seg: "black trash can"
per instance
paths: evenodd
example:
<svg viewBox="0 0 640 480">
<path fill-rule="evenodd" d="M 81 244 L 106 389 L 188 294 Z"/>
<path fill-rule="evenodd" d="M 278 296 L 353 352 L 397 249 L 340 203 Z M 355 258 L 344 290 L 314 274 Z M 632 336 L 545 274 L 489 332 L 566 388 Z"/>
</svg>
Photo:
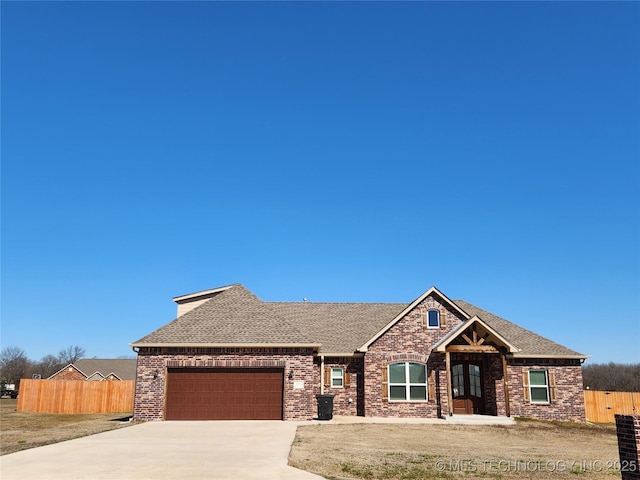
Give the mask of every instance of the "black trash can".
<svg viewBox="0 0 640 480">
<path fill-rule="evenodd" d="M 325 394 L 321 395 L 316 395 L 318 406 L 318 420 L 331 420 L 333 416 L 333 401 L 334 395 Z"/>
</svg>

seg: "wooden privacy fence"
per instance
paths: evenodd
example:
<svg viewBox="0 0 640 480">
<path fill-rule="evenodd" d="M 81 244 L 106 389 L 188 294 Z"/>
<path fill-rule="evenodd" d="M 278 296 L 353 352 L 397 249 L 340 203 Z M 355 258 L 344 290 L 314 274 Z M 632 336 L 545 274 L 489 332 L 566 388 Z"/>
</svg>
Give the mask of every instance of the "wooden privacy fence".
<svg viewBox="0 0 640 480">
<path fill-rule="evenodd" d="M 81 414 L 110 413 L 127 413 L 133 411 L 135 381 L 65 381 L 21 379 L 17 407 L 17 411 L 46 413 Z"/>
<path fill-rule="evenodd" d="M 640 414 L 640 393 L 626 392 L 613 392 L 584 390 L 585 406 L 585 414 L 587 421 L 598 423 L 615 423 L 615 414 Z"/>
</svg>

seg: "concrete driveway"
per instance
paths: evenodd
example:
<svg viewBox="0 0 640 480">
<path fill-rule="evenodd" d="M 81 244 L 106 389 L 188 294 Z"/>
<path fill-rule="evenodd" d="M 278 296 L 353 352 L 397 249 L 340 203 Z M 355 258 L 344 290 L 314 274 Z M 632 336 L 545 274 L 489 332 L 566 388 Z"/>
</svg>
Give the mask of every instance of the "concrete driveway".
<svg viewBox="0 0 640 480">
<path fill-rule="evenodd" d="M 115 480 L 204 479 L 232 479 L 236 480 L 267 479 L 320 479 L 324 478 L 287 466 L 287 459 L 297 426 L 306 422 L 252 421 L 190 421 L 176 422 L 166 421 L 144 423 L 90 436 L 6 455 L 0 457 L 0 478 L 4 480 L 111 479 Z"/>
</svg>

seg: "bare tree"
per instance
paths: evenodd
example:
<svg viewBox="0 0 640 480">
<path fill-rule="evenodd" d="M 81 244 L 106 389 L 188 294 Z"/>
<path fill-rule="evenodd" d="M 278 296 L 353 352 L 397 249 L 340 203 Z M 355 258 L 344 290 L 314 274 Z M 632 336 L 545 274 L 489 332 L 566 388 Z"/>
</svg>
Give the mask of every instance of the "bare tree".
<svg viewBox="0 0 640 480">
<path fill-rule="evenodd" d="M 26 356 L 24 350 L 14 346 L 10 346 L 4 348 L 0 353 L 0 378 L 3 382 L 16 384 L 16 389 L 20 379 L 27 375 L 30 362 Z"/>
<path fill-rule="evenodd" d="M 633 392 L 640 392 L 640 364 L 623 364 L 611 362 L 605 364 L 591 364 L 583 367 L 583 386 L 591 390 L 608 391 Z"/>
<path fill-rule="evenodd" d="M 61 350 L 58 355 L 58 361 L 64 366 L 75 362 L 80 359 L 84 357 L 86 352 L 84 348 L 77 346 L 70 346 Z"/>
<path fill-rule="evenodd" d="M 49 354 L 42 358 L 40 362 L 36 363 L 34 366 L 33 373 L 36 374 L 41 375 L 41 378 L 45 379 L 49 377 L 66 365 L 67 364 L 62 364 L 56 356 Z"/>
</svg>

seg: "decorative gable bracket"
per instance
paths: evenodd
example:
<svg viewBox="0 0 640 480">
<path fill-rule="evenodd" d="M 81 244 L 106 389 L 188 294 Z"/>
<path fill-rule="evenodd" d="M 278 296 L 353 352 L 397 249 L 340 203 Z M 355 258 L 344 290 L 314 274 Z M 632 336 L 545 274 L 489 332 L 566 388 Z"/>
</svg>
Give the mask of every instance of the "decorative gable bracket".
<svg viewBox="0 0 640 480">
<path fill-rule="evenodd" d="M 520 350 L 511 343 L 478 317 L 476 315 L 467 321 L 460 324 L 433 346 L 432 351 L 439 352 L 456 352 L 499 353 L 501 348 L 505 350 L 509 353 L 515 353 Z"/>
</svg>

